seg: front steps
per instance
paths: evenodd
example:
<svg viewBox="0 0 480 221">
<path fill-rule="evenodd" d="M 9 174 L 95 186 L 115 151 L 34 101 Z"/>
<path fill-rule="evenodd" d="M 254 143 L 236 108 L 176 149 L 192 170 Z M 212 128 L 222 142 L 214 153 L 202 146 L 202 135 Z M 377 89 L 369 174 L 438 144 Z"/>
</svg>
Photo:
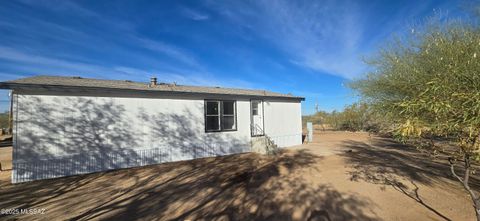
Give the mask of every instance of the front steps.
<svg viewBox="0 0 480 221">
<path fill-rule="evenodd" d="M 278 150 L 278 145 L 275 144 L 275 143 L 269 136 L 265 135 L 264 136 L 260 136 L 252 137 L 251 144 L 253 153 L 254 152 L 260 153 L 263 154 L 275 154 Z"/>
</svg>

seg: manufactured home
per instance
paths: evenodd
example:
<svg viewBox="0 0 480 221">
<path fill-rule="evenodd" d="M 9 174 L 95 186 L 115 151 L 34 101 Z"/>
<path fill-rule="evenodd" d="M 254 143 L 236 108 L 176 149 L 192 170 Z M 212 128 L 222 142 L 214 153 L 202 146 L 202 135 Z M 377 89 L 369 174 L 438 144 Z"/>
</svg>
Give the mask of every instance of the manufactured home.
<svg viewBox="0 0 480 221">
<path fill-rule="evenodd" d="M 166 83 L 157 83 L 156 78 L 152 78 L 149 83 L 134 82 L 126 80 L 105 80 L 76 77 L 44 76 L 36 76 L 10 81 L 0 82 L 0 88 L 12 90 L 13 138 L 13 161 L 12 182 L 15 183 L 109 170 L 200 158 L 248 152 L 265 152 L 271 149 L 298 145 L 302 144 L 301 105 L 302 97 L 260 90 L 234 89 L 230 88 L 189 86 Z"/>
</svg>

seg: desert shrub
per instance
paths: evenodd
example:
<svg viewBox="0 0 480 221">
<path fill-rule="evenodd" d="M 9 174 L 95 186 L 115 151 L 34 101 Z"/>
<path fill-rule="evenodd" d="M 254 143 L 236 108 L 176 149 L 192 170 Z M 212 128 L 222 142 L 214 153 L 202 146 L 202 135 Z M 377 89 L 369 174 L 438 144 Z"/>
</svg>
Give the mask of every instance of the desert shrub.
<svg viewBox="0 0 480 221">
<path fill-rule="evenodd" d="M 309 121 L 317 125 L 328 125 L 331 129 L 335 130 L 350 131 L 367 131 L 378 132 L 383 131 L 386 127 L 382 117 L 373 112 L 369 106 L 365 103 L 355 103 L 345 107 L 342 111 L 338 111 L 326 112 L 322 111 L 317 113 L 313 115 L 303 117 L 304 124 Z"/>
</svg>

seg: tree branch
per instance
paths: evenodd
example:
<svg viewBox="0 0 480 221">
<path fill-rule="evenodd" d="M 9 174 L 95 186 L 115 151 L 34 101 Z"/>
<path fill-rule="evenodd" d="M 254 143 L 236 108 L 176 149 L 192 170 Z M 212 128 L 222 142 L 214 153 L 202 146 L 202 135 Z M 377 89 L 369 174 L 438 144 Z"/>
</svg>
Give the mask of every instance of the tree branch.
<svg viewBox="0 0 480 221">
<path fill-rule="evenodd" d="M 469 183 L 464 181 L 466 180 L 462 180 L 462 178 L 456 174 L 454 167 L 454 159 L 451 157 L 449 157 L 448 160 L 450 164 L 451 171 L 454 177 L 456 177 L 459 181 L 459 182 L 463 184 L 464 188 L 468 191 L 474 201 L 474 203 L 477 207 L 478 202 L 480 199 L 469 186 L 468 184 Z M 469 173 L 469 167 L 468 169 L 467 167 L 465 172 L 468 173 Z M 468 182 L 468 177 L 466 173 L 465 177 L 467 178 L 467 180 Z M 479 207 L 478 209 L 480 209 Z"/>
<path fill-rule="evenodd" d="M 464 160 L 465 168 L 464 179 L 463 179 L 465 184 L 468 184 L 469 183 L 470 167 L 471 167 L 470 162 L 470 155 L 465 155 Z"/>
<path fill-rule="evenodd" d="M 449 157 L 448 160 L 450 164 L 451 173 L 452 173 L 454 177 L 456 177 L 459 181 L 460 182 L 465 186 L 465 184 L 461 178 L 461 177 L 456 174 L 454 167 L 454 162 L 455 164 L 453 157 Z"/>
</svg>

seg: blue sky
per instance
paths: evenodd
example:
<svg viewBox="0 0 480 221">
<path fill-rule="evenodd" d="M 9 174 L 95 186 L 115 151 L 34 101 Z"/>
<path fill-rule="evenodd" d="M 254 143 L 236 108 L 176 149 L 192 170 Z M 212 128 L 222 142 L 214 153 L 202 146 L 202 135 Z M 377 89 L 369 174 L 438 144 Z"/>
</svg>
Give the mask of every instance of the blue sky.
<svg viewBox="0 0 480 221">
<path fill-rule="evenodd" d="M 346 82 L 362 76 L 367 70 L 361 58 L 369 57 L 393 35 L 405 32 L 415 24 L 438 11 L 448 15 L 460 12 L 459 1 L 292 1 L 288 0 L 222 1 L 62 1 L 25 0 L 21 1 L 1 1 L 0 9 L 0 81 L 8 80 L 40 74 L 64 75 L 111 79 L 126 79 L 147 82 L 151 76 L 156 76 L 162 82 L 175 82 L 183 84 L 264 89 L 307 97 L 302 107 L 304 114 L 311 114 L 317 101 L 321 110 L 331 111 L 335 109 L 339 110 L 356 100 L 351 91 L 344 86 Z M 8 97 L 5 90 L 0 95 L 0 111 L 6 110 Z"/>
</svg>

